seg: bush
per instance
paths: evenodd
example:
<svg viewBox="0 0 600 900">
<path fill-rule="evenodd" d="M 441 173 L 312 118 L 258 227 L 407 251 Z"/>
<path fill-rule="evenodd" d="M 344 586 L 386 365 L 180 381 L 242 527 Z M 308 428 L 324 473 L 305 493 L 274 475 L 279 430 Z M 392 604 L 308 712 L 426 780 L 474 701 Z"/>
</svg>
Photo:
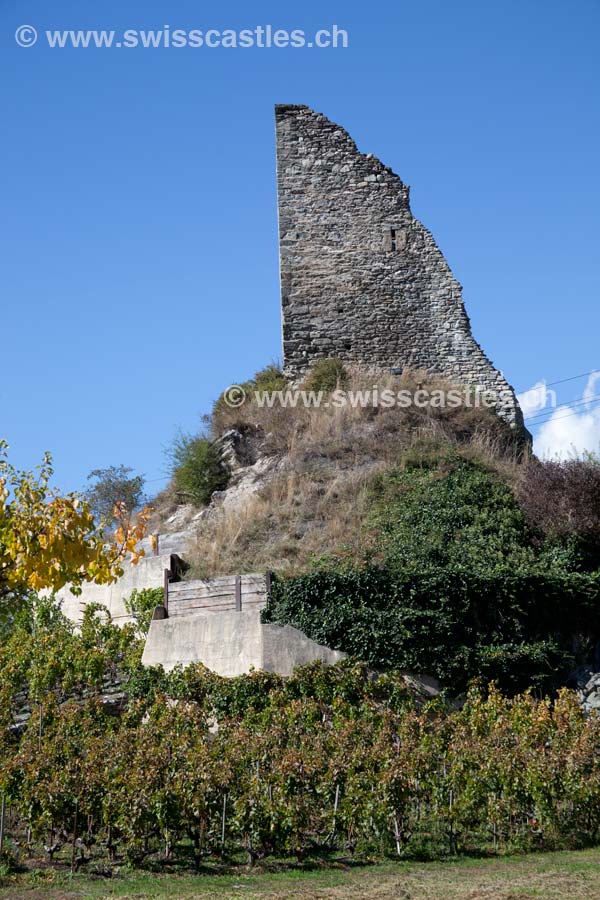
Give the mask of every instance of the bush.
<svg viewBox="0 0 600 900">
<path fill-rule="evenodd" d="M 599 636 L 600 578 L 596 575 L 564 577 L 548 575 L 482 577 L 473 573 L 441 570 L 411 575 L 375 567 L 343 572 L 319 572 L 274 582 L 271 598 L 263 616 L 266 621 L 293 625 L 321 644 L 350 653 L 378 669 L 401 669 L 435 676 L 454 693 L 462 691 L 473 677 L 496 680 L 505 691 L 515 692 L 532 686 L 548 690 L 560 682 L 572 666 L 572 643 L 579 630 L 590 635 L 590 643 Z"/>
<path fill-rule="evenodd" d="M 207 438 L 180 434 L 175 439 L 169 452 L 175 489 L 181 499 L 199 506 L 207 505 L 215 491 L 223 490 L 227 487 L 229 476 L 216 446 Z"/>
<path fill-rule="evenodd" d="M 129 597 L 125 599 L 125 607 L 127 612 L 135 619 L 138 631 L 141 636 L 145 637 L 148 633 L 153 614 L 156 607 L 164 602 L 164 592 L 163 588 L 159 587 L 158 588 L 134 589 Z"/>
<path fill-rule="evenodd" d="M 272 363 L 267 366 L 255 374 L 251 382 L 257 391 L 272 392 L 283 390 L 287 387 L 287 382 L 286 378 L 278 364 Z"/>
<path fill-rule="evenodd" d="M 257 391 L 267 393 L 272 393 L 284 390 L 287 386 L 287 380 L 279 365 L 275 363 L 271 363 L 263 369 L 257 372 L 252 379 L 242 382 L 239 386 L 244 390 L 245 398 L 240 407 L 230 407 L 225 399 L 225 393 L 221 394 L 213 405 L 212 416 L 213 431 L 218 437 L 227 427 L 232 427 L 245 420 L 242 409 L 253 405 L 254 393 Z"/>
<path fill-rule="evenodd" d="M 530 571 L 535 559 L 531 531 L 509 486 L 480 462 L 466 458 L 452 448 L 442 447 L 422 457 L 418 445 L 405 458 L 405 467 L 391 469 L 376 480 L 373 491 L 370 523 L 375 535 L 375 550 L 388 567 L 412 572 L 437 571 L 450 567 L 489 576 L 498 570 L 513 573 L 517 570 Z"/>
<path fill-rule="evenodd" d="M 563 461 L 532 462 L 527 466 L 519 486 L 519 498 L 529 524 L 545 537 L 571 547 L 579 556 L 581 564 L 586 568 L 598 568 L 600 564 L 600 462 L 593 457 Z"/>
<path fill-rule="evenodd" d="M 303 386 L 305 390 L 319 392 L 331 392 L 338 388 L 344 388 L 348 381 L 348 372 L 341 359 L 337 358 L 326 358 L 317 361 L 313 364 L 306 378 Z"/>
</svg>

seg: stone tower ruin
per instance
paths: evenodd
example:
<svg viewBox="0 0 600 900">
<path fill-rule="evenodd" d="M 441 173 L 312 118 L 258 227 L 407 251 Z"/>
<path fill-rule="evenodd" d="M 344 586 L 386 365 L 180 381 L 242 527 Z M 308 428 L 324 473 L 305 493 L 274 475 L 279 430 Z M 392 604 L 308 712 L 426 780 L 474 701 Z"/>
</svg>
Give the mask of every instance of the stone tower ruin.
<svg viewBox="0 0 600 900">
<path fill-rule="evenodd" d="M 522 415 L 513 390 L 473 338 L 460 287 L 429 231 L 410 213 L 409 189 L 395 173 L 371 154 L 361 154 L 346 130 L 303 105 L 277 105 L 276 110 L 277 169 L 284 368 L 289 376 L 300 377 L 317 358 L 336 357 L 374 372 L 399 372 L 405 367 L 439 374 L 451 381 L 497 392 L 499 414 L 512 424 L 522 425 Z"/>
</svg>

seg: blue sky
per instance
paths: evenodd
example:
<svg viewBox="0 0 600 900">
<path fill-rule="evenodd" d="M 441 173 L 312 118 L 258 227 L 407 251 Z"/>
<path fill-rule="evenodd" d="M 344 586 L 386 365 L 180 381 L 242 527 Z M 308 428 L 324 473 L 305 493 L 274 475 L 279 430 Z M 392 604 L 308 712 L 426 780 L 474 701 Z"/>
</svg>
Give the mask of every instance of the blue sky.
<svg viewBox="0 0 600 900">
<path fill-rule="evenodd" d="M 3 1 L 0 8 L 2 126 L 0 288 L 1 292 L 0 429 L 18 466 L 33 466 L 46 448 L 54 454 L 58 482 L 65 488 L 81 488 L 90 469 L 122 462 L 145 474 L 154 490 L 166 470 L 163 450 L 179 427 L 193 432 L 219 391 L 280 356 L 273 103 L 307 103 L 348 129 L 362 150 L 375 153 L 410 185 L 413 211 L 433 233 L 461 283 L 476 337 L 518 390 L 600 368 L 598 341 L 600 279 L 599 54 L 600 7 L 596 0 L 479 2 L 430 0 L 408 4 L 303 3 L 296 13 L 277 4 L 106 1 L 102 5 Z M 44 29 L 239 28 L 262 24 L 311 30 L 336 24 L 349 32 L 348 49 L 51 49 L 41 40 L 30 48 L 18 48 L 13 35 L 22 23 Z M 580 443 L 600 442 L 600 413 L 593 404 L 576 410 L 591 417 Z M 586 378 L 556 386 L 559 404 L 582 396 Z M 551 440 L 566 443 L 583 423 L 579 415 L 566 417 Z"/>
</svg>

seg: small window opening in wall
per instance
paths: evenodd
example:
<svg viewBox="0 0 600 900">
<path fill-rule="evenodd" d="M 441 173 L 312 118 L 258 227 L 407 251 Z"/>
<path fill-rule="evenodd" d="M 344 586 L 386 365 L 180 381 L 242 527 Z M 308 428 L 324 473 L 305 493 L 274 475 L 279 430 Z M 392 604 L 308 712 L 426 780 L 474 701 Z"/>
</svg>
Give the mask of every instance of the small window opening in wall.
<svg viewBox="0 0 600 900">
<path fill-rule="evenodd" d="M 397 249 L 396 229 L 391 227 L 390 232 L 390 246 L 392 251 L 396 251 Z"/>
</svg>

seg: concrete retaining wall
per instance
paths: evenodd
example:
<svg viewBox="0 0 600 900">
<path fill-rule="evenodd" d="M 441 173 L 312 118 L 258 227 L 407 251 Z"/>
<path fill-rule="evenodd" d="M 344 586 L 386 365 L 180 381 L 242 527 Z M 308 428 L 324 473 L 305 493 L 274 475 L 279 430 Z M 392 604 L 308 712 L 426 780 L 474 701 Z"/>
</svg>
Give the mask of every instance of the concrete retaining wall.
<svg viewBox="0 0 600 900">
<path fill-rule="evenodd" d="M 345 654 L 319 645 L 294 627 L 260 623 L 260 610 L 247 610 L 193 615 L 152 621 L 142 659 L 144 666 L 161 665 L 168 671 L 179 665 L 185 666 L 195 662 L 200 662 L 222 676 L 233 677 L 249 672 L 251 668 L 290 675 L 295 667 L 319 660 L 331 665 L 344 658 Z"/>
<path fill-rule="evenodd" d="M 68 586 L 57 592 L 56 597 L 61 602 L 63 613 L 75 623 L 81 622 L 85 607 L 93 603 L 100 603 L 107 607 L 115 623 L 121 625 L 133 619 L 127 614 L 124 602 L 131 594 L 134 589 L 163 587 L 165 569 L 170 569 L 172 558 L 170 554 L 156 556 L 148 556 L 141 558 L 137 565 L 133 566 L 126 561 L 123 567 L 125 573 L 115 584 L 107 585 L 86 584 L 83 588 L 82 594 L 78 596 L 73 595 Z"/>
</svg>

